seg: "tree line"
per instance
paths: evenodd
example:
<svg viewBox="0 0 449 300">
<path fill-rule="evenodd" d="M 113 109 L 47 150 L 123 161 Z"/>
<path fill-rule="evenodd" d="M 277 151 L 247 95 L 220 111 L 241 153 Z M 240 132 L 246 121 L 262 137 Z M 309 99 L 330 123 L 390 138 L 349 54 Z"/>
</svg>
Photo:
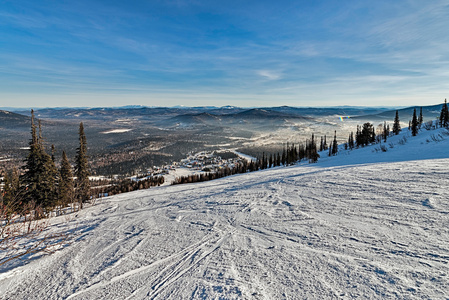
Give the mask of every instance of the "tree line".
<svg viewBox="0 0 449 300">
<path fill-rule="evenodd" d="M 79 136 L 79 146 L 76 150 L 75 163 L 74 168 L 70 163 L 65 151 L 62 151 L 62 157 L 58 168 L 55 159 L 55 147 L 51 145 L 49 154 L 46 148 L 42 132 L 41 120 L 35 118 L 33 109 L 31 112 L 31 136 L 28 153 L 24 161 L 24 166 L 20 169 L 14 168 L 5 172 L 4 177 L 4 187 L 0 194 L 0 205 L 3 211 L 10 211 L 10 215 L 19 212 L 26 215 L 32 211 L 38 212 L 38 218 L 42 218 L 57 208 L 63 208 L 71 205 L 75 208 L 82 209 L 84 204 L 91 199 L 105 195 L 111 195 L 161 185 L 164 181 L 163 177 L 153 177 L 137 181 L 126 179 L 114 180 L 100 186 L 92 187 L 93 181 L 89 180 L 90 172 L 90 167 L 87 154 L 87 141 L 84 131 L 84 124 L 80 123 L 78 132 Z"/>
<path fill-rule="evenodd" d="M 29 149 L 22 168 L 22 172 L 16 169 L 7 171 L 4 177 L 4 188 L 2 194 L 2 205 L 8 206 L 13 203 L 16 205 L 26 206 L 33 202 L 33 207 L 41 207 L 44 215 L 58 206 L 66 206 L 74 202 L 78 203 L 80 208 L 90 197 L 89 167 L 87 153 L 87 142 L 82 121 L 79 126 L 79 146 L 76 151 L 75 164 L 74 170 L 72 167 L 65 152 L 63 150 L 59 170 L 56 166 L 55 157 L 55 149 L 52 144 L 50 154 L 48 153 L 44 144 L 41 121 L 36 119 L 33 110 L 31 110 L 31 139 L 29 142 Z"/>
<path fill-rule="evenodd" d="M 163 185 L 164 181 L 164 176 L 153 176 L 143 179 L 133 180 L 129 179 L 107 180 L 99 180 L 91 181 L 92 186 L 91 190 L 91 194 L 95 197 L 102 197 L 134 191 L 136 190 L 147 189 L 151 187 Z"/>
<path fill-rule="evenodd" d="M 245 161 L 237 163 L 231 168 L 225 167 L 219 171 L 178 177 L 172 184 L 179 184 L 208 181 L 236 174 L 251 172 L 279 166 L 287 166 L 307 159 L 311 163 L 317 162 L 320 155 L 318 152 L 328 151 L 328 156 L 334 156 L 338 154 L 339 148 L 336 131 L 334 131 L 334 136 L 332 141 L 328 145 L 326 135 L 321 137 L 319 149 L 314 134 L 312 134 L 311 139 L 297 145 L 287 143 L 282 152 L 266 155 L 263 153 L 261 158 L 249 162 Z M 373 123 L 367 122 L 362 125 L 357 125 L 356 133 L 350 132 L 347 142 L 342 146 L 347 150 L 362 147 L 382 141 L 386 142 L 388 137 L 392 134 L 397 135 L 401 132 L 401 128 L 398 109 L 396 110 L 392 130 L 385 120 L 378 135 Z M 412 136 L 416 136 L 423 123 L 423 112 L 421 108 L 418 116 L 415 108 L 408 128 L 411 132 Z M 449 127 L 449 113 L 446 99 L 440 112 L 439 123 L 440 127 Z"/>
<path fill-rule="evenodd" d="M 293 164 L 303 160 L 307 160 L 311 163 L 316 162 L 319 157 L 316 141 L 313 133 L 311 139 L 306 141 L 305 143 L 298 143 L 297 145 L 288 143 L 284 147 L 282 153 L 278 152 L 273 154 L 267 155 L 263 152 L 262 157 L 249 161 L 246 160 L 235 163 L 232 167 L 226 166 L 215 172 L 211 172 L 177 177 L 172 184 L 174 185 L 179 184 L 199 182 L 208 181 L 232 175 L 256 171 L 281 166 L 285 166 Z"/>
</svg>

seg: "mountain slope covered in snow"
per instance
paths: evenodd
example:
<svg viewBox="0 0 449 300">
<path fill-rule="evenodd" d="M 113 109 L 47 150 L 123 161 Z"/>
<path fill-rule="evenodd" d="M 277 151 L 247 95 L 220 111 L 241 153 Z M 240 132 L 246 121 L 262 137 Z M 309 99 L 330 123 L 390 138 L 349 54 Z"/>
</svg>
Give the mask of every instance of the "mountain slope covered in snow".
<svg viewBox="0 0 449 300">
<path fill-rule="evenodd" d="M 322 157 L 319 162 L 238 175 L 204 183 L 163 187 L 129 193 L 107 198 L 80 212 L 78 217 L 64 224 L 62 218 L 54 219 L 55 227 L 76 226 L 77 233 L 72 244 L 51 255 L 35 258 L 24 264 L 4 266 L 0 278 L 1 298 L 8 299 L 291 299 L 318 298 L 332 299 L 367 298 L 422 298 L 443 299 L 449 297 L 449 137 L 444 129 L 423 131 L 416 137 L 409 137 L 407 131 L 388 140 L 385 153 L 377 145 L 351 151 L 342 151 L 336 157 Z"/>
</svg>

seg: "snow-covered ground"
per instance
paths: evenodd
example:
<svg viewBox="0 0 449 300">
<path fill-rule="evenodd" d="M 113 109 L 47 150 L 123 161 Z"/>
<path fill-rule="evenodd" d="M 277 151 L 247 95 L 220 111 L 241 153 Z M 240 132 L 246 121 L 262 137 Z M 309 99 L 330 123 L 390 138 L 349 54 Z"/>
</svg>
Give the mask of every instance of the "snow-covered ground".
<svg viewBox="0 0 449 300">
<path fill-rule="evenodd" d="M 388 147 L 387 152 L 372 152 L 379 145 L 352 151 L 342 151 L 337 157 L 324 157 L 316 164 L 305 164 L 238 175 L 204 183 L 160 187 L 109 197 L 78 213 L 78 217 L 67 223 L 61 223 L 53 229 L 76 225 L 77 233 L 72 244 L 53 254 L 39 257 L 26 262 L 0 268 L 0 299 L 339 299 L 366 298 L 389 299 L 449 299 L 449 137 L 441 130 L 420 133 L 418 137 L 408 137 L 405 143 L 399 141 L 408 133 L 390 139 L 393 148 Z M 54 218 L 52 222 L 59 223 L 62 219 Z"/>
<path fill-rule="evenodd" d="M 105 134 L 118 133 L 125 133 L 133 130 L 131 129 L 113 129 L 109 130 L 101 133 Z"/>
</svg>

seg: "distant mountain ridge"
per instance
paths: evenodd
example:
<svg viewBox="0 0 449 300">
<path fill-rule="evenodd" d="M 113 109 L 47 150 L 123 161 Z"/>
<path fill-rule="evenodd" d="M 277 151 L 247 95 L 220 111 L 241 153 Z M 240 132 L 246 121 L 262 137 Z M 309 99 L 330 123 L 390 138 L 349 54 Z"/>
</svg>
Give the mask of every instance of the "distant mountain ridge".
<svg viewBox="0 0 449 300">
<path fill-rule="evenodd" d="M 23 115 L 8 111 L 2 110 L 0 110 L 0 127 L 29 127 L 31 118 Z"/>
<path fill-rule="evenodd" d="M 415 108 L 418 116 L 422 107 L 423 115 L 424 119 L 435 119 L 439 117 L 441 112 L 442 104 L 436 104 L 438 105 L 422 106 L 414 106 L 398 109 L 398 113 L 400 120 L 404 122 L 412 119 L 413 111 Z M 396 110 L 388 110 L 378 113 L 374 114 L 370 114 L 362 116 L 352 117 L 355 119 L 359 118 L 376 120 L 381 119 L 389 119 L 394 120 Z"/>
</svg>

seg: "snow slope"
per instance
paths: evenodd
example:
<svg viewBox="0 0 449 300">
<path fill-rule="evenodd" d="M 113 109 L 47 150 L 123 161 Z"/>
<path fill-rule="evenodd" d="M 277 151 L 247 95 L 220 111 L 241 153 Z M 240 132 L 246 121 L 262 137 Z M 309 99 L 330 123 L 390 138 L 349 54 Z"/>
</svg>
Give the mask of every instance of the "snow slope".
<svg viewBox="0 0 449 300">
<path fill-rule="evenodd" d="M 342 151 L 337 157 L 323 158 L 315 165 L 304 164 L 233 176 L 209 182 L 185 185 L 167 186 L 110 197 L 80 212 L 78 218 L 63 226 L 77 226 L 76 242 L 53 254 L 40 257 L 22 265 L 4 267 L 0 276 L 0 299 L 316 299 L 387 298 L 410 299 L 449 299 L 449 137 L 442 131 L 424 131 L 417 137 L 409 137 L 403 146 L 399 142 L 402 136 L 391 138 L 393 147 L 384 152 L 372 152 L 376 146 L 352 151 Z M 441 134 L 439 142 L 432 140 L 431 134 Z"/>
</svg>

